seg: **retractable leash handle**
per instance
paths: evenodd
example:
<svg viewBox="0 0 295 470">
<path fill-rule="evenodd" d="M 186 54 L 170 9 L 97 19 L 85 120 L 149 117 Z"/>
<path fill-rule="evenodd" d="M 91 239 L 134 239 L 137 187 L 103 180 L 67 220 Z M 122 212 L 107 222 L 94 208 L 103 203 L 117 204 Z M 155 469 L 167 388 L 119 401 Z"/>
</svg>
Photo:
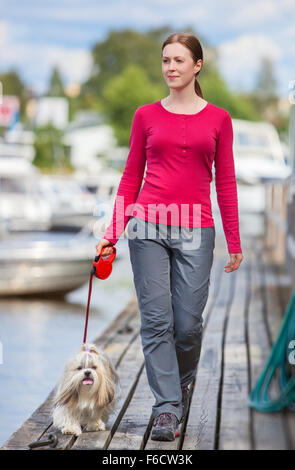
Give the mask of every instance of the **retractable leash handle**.
<svg viewBox="0 0 295 470">
<path fill-rule="evenodd" d="M 103 258 L 103 251 L 107 248 L 109 248 L 109 246 L 102 248 L 100 255 L 95 257 L 94 261 L 93 262 L 91 274 L 92 272 L 96 277 L 101 279 L 105 279 L 111 274 L 112 270 L 112 263 L 114 260 L 116 256 L 116 250 L 115 246 L 112 246 L 112 248 L 113 252 L 105 258 Z"/>
<path fill-rule="evenodd" d="M 107 258 L 103 258 L 103 253 L 106 248 L 110 248 L 107 246 L 102 248 L 99 256 L 96 256 L 93 262 L 92 267 L 90 274 L 89 287 L 88 298 L 85 323 L 83 340 L 83 344 L 87 343 L 86 342 L 88 324 L 89 310 L 90 303 L 92 288 L 92 280 L 94 276 L 100 279 L 106 279 L 111 274 L 112 270 L 112 263 L 116 256 L 116 250 L 115 246 L 111 246 L 113 251 L 110 255 L 107 255 Z"/>
</svg>

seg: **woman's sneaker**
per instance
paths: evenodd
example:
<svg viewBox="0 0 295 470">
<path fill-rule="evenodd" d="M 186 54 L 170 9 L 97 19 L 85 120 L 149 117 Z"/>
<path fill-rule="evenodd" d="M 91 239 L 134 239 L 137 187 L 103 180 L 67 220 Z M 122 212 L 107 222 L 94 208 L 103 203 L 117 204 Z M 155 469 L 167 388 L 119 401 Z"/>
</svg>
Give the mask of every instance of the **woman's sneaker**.
<svg viewBox="0 0 295 470">
<path fill-rule="evenodd" d="M 154 419 L 151 437 L 152 440 L 167 441 L 172 441 L 180 434 L 177 430 L 179 422 L 177 417 L 174 414 L 166 412 L 161 414 L 156 418 Z"/>
<path fill-rule="evenodd" d="M 182 417 L 180 422 L 182 423 L 184 420 L 189 408 L 189 399 L 190 391 L 189 386 L 183 386 L 185 387 L 181 387 L 182 393 Z"/>
</svg>

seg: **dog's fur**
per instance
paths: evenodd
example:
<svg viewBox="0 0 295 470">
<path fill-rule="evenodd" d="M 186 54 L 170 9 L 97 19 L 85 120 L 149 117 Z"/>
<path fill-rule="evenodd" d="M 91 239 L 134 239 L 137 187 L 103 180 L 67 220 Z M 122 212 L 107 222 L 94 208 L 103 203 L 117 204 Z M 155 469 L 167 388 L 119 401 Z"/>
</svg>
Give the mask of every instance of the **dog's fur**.
<svg viewBox="0 0 295 470">
<path fill-rule="evenodd" d="M 80 435 L 84 426 L 86 431 L 92 431 L 105 430 L 105 423 L 116 402 L 118 376 L 106 355 L 98 350 L 94 344 L 84 344 L 76 355 L 67 362 L 57 387 L 53 404 L 54 405 L 52 414 L 53 420 L 53 426 L 61 430 L 62 434 L 73 434 L 76 436 Z"/>
</svg>

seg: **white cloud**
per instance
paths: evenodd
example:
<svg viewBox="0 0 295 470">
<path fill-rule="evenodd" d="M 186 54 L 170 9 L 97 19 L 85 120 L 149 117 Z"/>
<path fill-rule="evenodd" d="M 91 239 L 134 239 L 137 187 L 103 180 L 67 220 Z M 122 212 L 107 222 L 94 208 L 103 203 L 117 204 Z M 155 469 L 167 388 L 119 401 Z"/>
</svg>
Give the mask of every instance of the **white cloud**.
<svg viewBox="0 0 295 470">
<path fill-rule="evenodd" d="M 239 90 L 251 88 L 256 80 L 258 71 L 262 58 L 266 57 L 270 58 L 275 66 L 282 54 L 282 52 L 278 44 L 269 37 L 262 34 L 254 34 L 252 35 L 242 35 L 233 40 L 223 42 L 218 48 L 219 55 L 218 60 L 219 70 L 227 82 L 235 89 Z"/>
<path fill-rule="evenodd" d="M 228 18 L 229 21 L 227 23 L 229 27 L 235 26 L 235 28 L 244 27 L 250 27 L 257 26 L 257 24 L 264 24 L 272 19 L 277 18 L 279 8 L 277 2 L 272 1 L 268 0 L 252 0 L 249 2 L 239 2 L 235 6 L 236 8 Z"/>
<path fill-rule="evenodd" d="M 7 22 L 3 21 L 1 21 L 0 24 L 0 46 L 3 47 L 3 43 L 4 44 L 8 41 L 9 33 L 9 26 Z"/>
<path fill-rule="evenodd" d="M 56 65 L 59 69 L 66 83 L 71 82 L 82 82 L 88 77 L 92 66 L 92 57 L 90 51 L 80 48 L 70 48 L 46 45 L 47 46 L 29 43 L 22 43 L 14 42 L 12 27 L 8 22 L 0 22 L 0 29 L 1 67 L 1 71 L 5 71 L 11 67 L 17 67 L 21 72 L 22 76 L 28 77 L 30 82 L 37 88 L 38 92 L 42 92 L 47 86 L 47 81 L 52 67 Z"/>
</svg>

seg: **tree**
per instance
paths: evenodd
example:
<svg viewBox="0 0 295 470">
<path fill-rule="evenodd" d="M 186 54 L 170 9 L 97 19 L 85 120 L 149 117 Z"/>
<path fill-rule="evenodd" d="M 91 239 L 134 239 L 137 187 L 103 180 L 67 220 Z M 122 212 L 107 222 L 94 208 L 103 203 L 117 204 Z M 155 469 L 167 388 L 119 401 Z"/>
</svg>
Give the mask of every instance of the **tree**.
<svg viewBox="0 0 295 470">
<path fill-rule="evenodd" d="M 47 90 L 46 96 L 57 97 L 65 97 L 64 87 L 62 78 L 60 73 L 57 67 L 53 67 L 52 73 L 50 78 L 48 92 Z"/>
<path fill-rule="evenodd" d="M 58 169 L 67 171 L 72 169 L 71 163 L 65 147 L 63 143 L 63 132 L 59 129 L 55 128 L 52 124 L 48 124 L 48 125 L 40 127 L 35 130 L 35 140 L 34 144 L 35 150 L 35 157 L 32 163 L 41 169 L 48 171 Z"/>
<path fill-rule="evenodd" d="M 261 63 L 260 69 L 258 73 L 256 86 L 254 91 L 258 94 L 263 98 L 268 100 L 273 98 L 277 96 L 276 90 L 277 86 L 277 82 L 273 70 L 273 65 L 271 59 L 268 57 L 263 57 Z"/>
<path fill-rule="evenodd" d="M 163 86 L 153 84 L 149 79 L 143 69 L 130 63 L 119 75 L 109 80 L 102 93 L 103 107 L 103 113 L 108 123 L 112 126 L 119 145 L 128 146 L 130 133 L 130 128 L 132 117 L 137 107 L 144 104 L 158 100 L 161 94 L 165 92 Z"/>
<path fill-rule="evenodd" d="M 20 100 L 20 117 L 22 118 L 24 115 L 26 102 L 31 96 L 30 90 L 27 88 L 16 70 L 13 69 L 5 73 L 0 74 L 0 80 L 2 83 L 2 89 L 3 95 L 10 95 L 17 96 Z"/>
<path fill-rule="evenodd" d="M 218 69 L 211 67 L 210 73 L 208 73 L 204 76 L 200 74 L 199 81 L 205 99 L 215 104 L 215 105 L 225 109 L 230 113 L 232 118 L 236 118 L 250 120 L 259 120 L 259 114 L 250 99 L 247 95 L 239 94 L 239 95 L 232 93 L 220 75 Z"/>
</svg>

